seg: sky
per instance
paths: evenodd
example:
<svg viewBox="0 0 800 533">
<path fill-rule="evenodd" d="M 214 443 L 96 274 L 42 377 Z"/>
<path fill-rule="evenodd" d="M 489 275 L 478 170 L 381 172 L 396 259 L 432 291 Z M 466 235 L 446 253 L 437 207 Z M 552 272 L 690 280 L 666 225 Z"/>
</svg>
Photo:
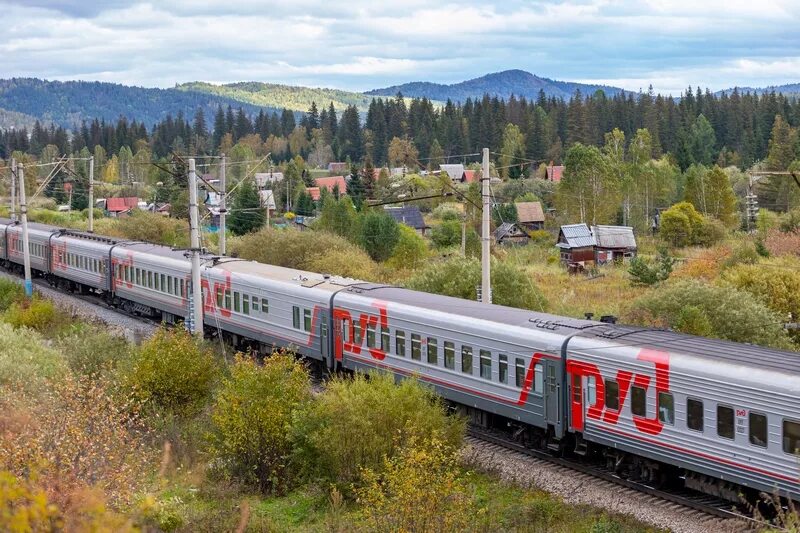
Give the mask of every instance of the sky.
<svg viewBox="0 0 800 533">
<path fill-rule="evenodd" d="M 452 83 L 507 69 L 521 69 L 552 79 L 606 84 L 635 91 L 652 85 L 657 93 L 678 95 L 689 85 L 718 90 L 738 86 L 758 87 L 800 82 L 800 0 L 629 0 L 497 1 L 463 0 L 457 3 L 431 0 L 299 0 L 281 1 L 235 0 L 158 0 L 0 0 L 0 78 L 35 77 L 56 80 L 96 80 L 150 87 L 168 87 L 187 81 L 231 82 L 258 81 L 362 91 L 412 81 Z"/>
</svg>

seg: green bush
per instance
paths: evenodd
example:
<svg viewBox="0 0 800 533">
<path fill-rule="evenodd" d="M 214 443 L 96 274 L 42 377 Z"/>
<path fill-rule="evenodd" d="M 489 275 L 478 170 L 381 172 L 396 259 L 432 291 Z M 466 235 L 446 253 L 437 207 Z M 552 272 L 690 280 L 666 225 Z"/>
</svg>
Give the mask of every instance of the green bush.
<svg viewBox="0 0 800 533">
<path fill-rule="evenodd" d="M 554 237 L 549 231 L 545 230 L 535 230 L 528 233 L 532 242 L 537 244 L 541 244 L 552 245 L 555 241 Z"/>
<path fill-rule="evenodd" d="M 94 330 L 69 334 L 59 339 L 58 346 L 65 357 L 68 365 L 75 374 L 88 377 L 93 379 L 114 371 L 122 361 L 126 361 L 130 354 L 130 347 L 128 342 L 125 338 L 113 335 L 106 332 Z"/>
<path fill-rule="evenodd" d="M 26 329 L 14 329 L 11 325 L 0 322 L 0 385 L 10 387 L 13 391 L 17 388 L 30 389 L 37 389 L 43 384 L 44 380 L 52 379 L 62 375 L 66 370 L 62 355 L 52 348 L 45 346 L 43 338 L 37 332 Z"/>
<path fill-rule="evenodd" d="M 461 223 L 458 219 L 446 218 L 441 223 L 434 226 L 431 231 L 430 237 L 435 246 L 439 248 L 447 248 L 445 247 L 460 245 L 461 239 Z"/>
<path fill-rule="evenodd" d="M 459 257 L 445 261 L 429 264 L 407 280 L 406 287 L 417 290 L 472 300 L 476 300 L 476 288 L 481 282 L 481 264 L 477 259 Z M 547 301 L 526 273 L 518 267 L 507 262 L 492 261 L 492 302 L 500 305 L 542 311 L 547 309 Z"/>
<path fill-rule="evenodd" d="M 377 373 L 367 377 L 359 373 L 351 379 L 335 379 L 329 382 L 324 392 L 304 410 L 300 412 L 294 427 L 297 459 L 310 477 L 325 479 L 336 484 L 344 491 L 349 491 L 354 483 L 358 482 L 364 468 L 380 474 L 385 466 L 384 460 L 391 457 L 411 439 L 426 441 L 435 437 L 448 447 L 455 449 L 461 445 L 464 429 L 463 421 L 449 416 L 441 399 L 415 379 L 407 379 L 397 384 L 391 375 Z"/>
<path fill-rule="evenodd" d="M 656 264 L 651 266 L 642 258 L 636 257 L 631 260 L 628 271 L 631 276 L 633 282 L 644 285 L 650 285 L 667 280 L 673 270 L 674 260 L 669 254 L 665 248 L 659 249 L 659 255 Z"/>
<path fill-rule="evenodd" d="M 16 328 L 27 327 L 42 332 L 56 324 L 57 320 L 57 314 L 53 304 L 49 301 L 35 296 L 29 300 L 25 299 L 12 303 L 5 313 L 3 319 Z"/>
<path fill-rule="evenodd" d="M 453 220 L 460 221 L 463 212 L 458 208 L 456 204 L 450 203 L 443 203 L 435 208 L 431 213 L 431 217 L 437 219 L 445 221 L 446 220 Z"/>
<path fill-rule="evenodd" d="M 212 416 L 212 432 L 210 438 L 211 453 L 222 473 L 230 478 L 239 480 L 258 487 L 263 492 L 283 492 L 291 486 L 294 475 L 290 465 L 292 452 L 291 439 L 292 416 L 311 400 L 310 378 L 306 369 L 289 354 L 274 354 L 261 365 L 239 354 L 231 371 L 231 376 L 224 381 L 215 398 Z"/>
<path fill-rule="evenodd" d="M 674 205 L 662 213 L 659 231 L 661 238 L 675 246 L 697 245 L 710 246 L 722 240 L 725 236 L 727 231 L 723 223 L 716 219 L 705 217 L 697 211 L 690 202 L 681 202 Z"/>
<path fill-rule="evenodd" d="M 800 319 L 800 261 L 787 258 L 769 261 L 762 265 L 756 264 L 740 264 L 725 271 L 721 277 L 721 283 L 750 293 L 763 304 L 780 314 L 792 320 Z"/>
<path fill-rule="evenodd" d="M 385 261 L 391 256 L 392 252 L 400 237 L 400 231 L 398 223 L 388 214 L 381 210 L 372 209 L 368 211 L 361 221 L 359 242 L 374 261 Z"/>
<path fill-rule="evenodd" d="M 196 414 L 205 405 L 210 397 L 220 371 L 212 352 L 185 330 L 180 328 L 168 330 L 162 328 L 157 331 L 154 336 L 147 340 L 133 356 L 125 381 L 134 399 L 143 405 L 156 409 L 164 409 L 181 416 Z"/>
<path fill-rule="evenodd" d="M 723 240 L 727 233 L 727 229 L 723 223 L 717 219 L 709 217 L 703 217 L 703 223 L 697 227 L 692 235 L 692 244 L 709 247 Z"/>
<path fill-rule="evenodd" d="M 4 278 L 0 278 L 0 311 L 6 311 L 12 304 L 12 303 L 20 301 L 24 296 L 24 289 L 20 284 L 12 280 Z"/>
<path fill-rule="evenodd" d="M 709 336 L 739 342 L 751 343 L 778 348 L 792 349 L 792 344 L 782 326 L 783 319 L 748 293 L 729 286 L 712 286 L 696 280 L 681 280 L 637 299 L 625 316 L 626 321 L 639 324 L 672 328 L 688 333 L 703 333 Z"/>
<path fill-rule="evenodd" d="M 413 228 L 401 224 L 399 227 L 399 238 L 387 263 L 390 266 L 397 269 L 416 269 L 428 257 L 428 248 L 425 239 L 419 235 Z"/>
</svg>

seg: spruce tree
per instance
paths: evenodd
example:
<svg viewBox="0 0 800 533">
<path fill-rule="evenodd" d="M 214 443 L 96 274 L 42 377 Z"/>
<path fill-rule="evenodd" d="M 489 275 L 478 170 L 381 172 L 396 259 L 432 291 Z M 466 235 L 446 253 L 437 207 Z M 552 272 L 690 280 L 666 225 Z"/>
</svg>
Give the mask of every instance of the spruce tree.
<svg viewBox="0 0 800 533">
<path fill-rule="evenodd" d="M 350 179 L 347 185 L 347 194 L 351 199 L 357 210 L 361 210 L 364 198 L 364 188 L 357 166 L 352 164 L 350 174 Z"/>
<path fill-rule="evenodd" d="M 230 228 L 233 233 L 237 235 L 242 235 L 256 230 L 264 225 L 266 218 L 264 210 L 261 205 L 258 191 L 253 180 L 246 180 L 241 182 L 234 198 L 233 209 L 228 219 Z"/>
</svg>

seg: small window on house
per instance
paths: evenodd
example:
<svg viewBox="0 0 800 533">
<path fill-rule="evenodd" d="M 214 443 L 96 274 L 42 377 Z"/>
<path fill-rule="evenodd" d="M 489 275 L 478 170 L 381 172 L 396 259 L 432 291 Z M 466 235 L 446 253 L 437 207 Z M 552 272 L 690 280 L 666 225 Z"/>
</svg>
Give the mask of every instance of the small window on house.
<svg viewBox="0 0 800 533">
<path fill-rule="evenodd" d="M 522 388 L 524 387 L 525 377 L 525 360 L 522 358 L 515 358 L 515 383 L 517 387 Z"/>
<path fill-rule="evenodd" d="M 767 447 L 768 441 L 768 426 L 767 417 L 762 414 L 751 412 L 749 414 L 749 440 L 751 444 L 762 447 Z"/>
<path fill-rule="evenodd" d="M 675 414 L 674 403 L 674 398 L 671 393 L 659 392 L 657 397 L 658 403 L 658 412 L 659 420 L 664 423 L 670 425 L 674 425 Z"/>
<path fill-rule="evenodd" d="M 372 324 L 368 324 L 366 330 L 366 340 L 368 348 L 375 348 L 376 344 L 376 325 Z"/>
<path fill-rule="evenodd" d="M 449 341 L 444 341 L 444 364 L 445 368 L 453 370 L 455 367 L 455 348 L 454 343 Z"/>
<path fill-rule="evenodd" d="M 421 361 L 421 338 L 419 334 L 411 334 L 411 356 L 413 360 Z"/>
<path fill-rule="evenodd" d="M 473 374 L 473 367 L 472 354 L 473 352 L 472 347 L 468 346 L 462 345 L 461 360 L 461 369 L 463 373 L 469 374 Z"/>
<path fill-rule="evenodd" d="M 617 382 L 612 380 L 605 380 L 604 384 L 605 386 L 605 404 L 607 409 L 614 410 L 619 410 L 619 386 Z"/>
<path fill-rule="evenodd" d="M 248 315 L 250 314 L 250 296 L 247 294 L 243 294 L 242 297 L 242 310 L 243 314 Z"/>
<path fill-rule="evenodd" d="M 395 335 L 396 339 L 396 347 L 395 345 L 396 355 L 401 357 L 405 357 L 405 335 L 404 331 L 397 330 Z"/>
<path fill-rule="evenodd" d="M 729 439 L 734 439 L 734 410 L 728 406 L 717 405 L 717 432 L 718 436 Z"/>
<path fill-rule="evenodd" d="M 507 356 L 503 354 L 499 354 L 499 365 L 498 369 L 499 381 L 502 383 L 508 383 L 508 365 Z"/>
<path fill-rule="evenodd" d="M 631 411 L 634 416 L 643 417 L 647 417 L 647 397 L 645 389 L 634 385 L 631 389 Z"/>
<path fill-rule="evenodd" d="M 312 331 L 312 311 L 309 309 L 304 309 L 304 330 L 308 332 Z"/>
<path fill-rule="evenodd" d="M 293 328 L 298 329 L 300 329 L 301 326 L 300 321 L 300 308 L 296 306 L 293 306 Z"/>
<path fill-rule="evenodd" d="M 386 352 L 390 351 L 390 329 L 381 327 L 380 337 L 380 347 L 381 351 Z"/>
<path fill-rule="evenodd" d="M 259 312 L 260 310 L 260 301 L 258 297 L 256 296 L 252 296 L 251 299 L 251 304 L 252 310 L 254 314 Z"/>
<path fill-rule="evenodd" d="M 241 310 L 241 296 L 239 292 L 234 290 L 233 294 L 234 310 L 238 314 Z"/>
<path fill-rule="evenodd" d="M 429 364 L 436 365 L 438 364 L 438 342 L 436 338 L 427 337 L 427 361 Z"/>
<path fill-rule="evenodd" d="M 492 376 L 492 367 L 491 352 L 486 350 L 480 350 L 479 354 L 480 372 L 480 377 L 484 379 L 491 380 Z"/>
<path fill-rule="evenodd" d="M 702 432 L 704 428 L 704 419 L 703 402 L 699 400 L 689 398 L 687 401 L 687 428 L 693 430 Z"/>
<path fill-rule="evenodd" d="M 783 435 L 782 443 L 783 451 L 788 454 L 800 454 L 800 423 L 788 420 L 784 420 L 782 425 Z"/>
</svg>

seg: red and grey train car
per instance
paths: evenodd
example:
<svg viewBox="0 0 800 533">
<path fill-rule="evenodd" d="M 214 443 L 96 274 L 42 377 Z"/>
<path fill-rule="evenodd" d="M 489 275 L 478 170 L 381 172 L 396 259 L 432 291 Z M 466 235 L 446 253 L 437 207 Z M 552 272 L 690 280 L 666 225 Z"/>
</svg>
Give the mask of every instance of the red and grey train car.
<svg viewBox="0 0 800 533">
<path fill-rule="evenodd" d="M 688 486 L 737 501 L 741 490 L 774 491 L 800 501 L 800 354 L 674 333 L 574 319 L 504 307 L 229 258 L 205 256 L 201 273 L 205 327 L 239 345 L 260 349 L 286 345 L 332 369 L 387 370 L 399 378 L 416 375 L 446 399 L 465 408 L 476 420 L 516 425 L 521 433 L 546 448 L 603 457 L 624 474 L 654 482 L 679 479 Z M 37 245 L 34 272 L 65 288 L 103 294 L 112 304 L 173 323 L 189 314 L 190 264 L 184 252 L 157 245 L 122 241 L 31 224 L 30 242 Z M 22 263 L 19 225 L 0 219 L 0 259 L 15 269 Z"/>
</svg>

